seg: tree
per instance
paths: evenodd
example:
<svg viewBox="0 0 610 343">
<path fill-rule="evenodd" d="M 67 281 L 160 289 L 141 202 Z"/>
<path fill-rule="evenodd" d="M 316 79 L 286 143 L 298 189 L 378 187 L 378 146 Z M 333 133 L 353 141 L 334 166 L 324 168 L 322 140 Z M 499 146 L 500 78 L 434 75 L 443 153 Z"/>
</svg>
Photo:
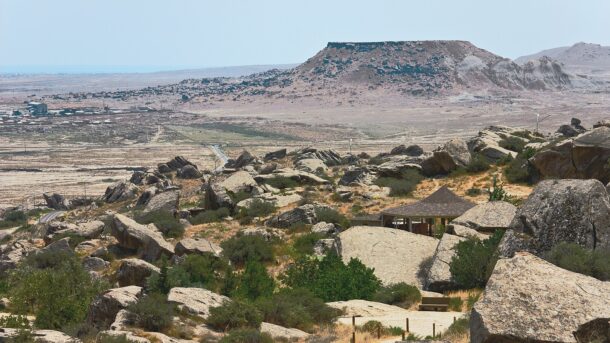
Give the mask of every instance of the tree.
<svg viewBox="0 0 610 343">
<path fill-rule="evenodd" d="M 239 278 L 238 286 L 235 292 L 235 296 L 245 298 L 251 300 L 255 300 L 261 297 L 269 296 L 273 293 L 275 286 L 275 282 L 268 274 L 265 267 L 261 263 L 254 261 L 250 261 L 246 263 L 245 270 Z"/>
</svg>

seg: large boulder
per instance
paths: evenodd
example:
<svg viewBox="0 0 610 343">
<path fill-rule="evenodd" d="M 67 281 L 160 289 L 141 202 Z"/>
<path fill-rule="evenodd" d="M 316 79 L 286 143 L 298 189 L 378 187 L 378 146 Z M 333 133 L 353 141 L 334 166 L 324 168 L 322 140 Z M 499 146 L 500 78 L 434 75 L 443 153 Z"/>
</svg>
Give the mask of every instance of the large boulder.
<svg viewBox="0 0 610 343">
<path fill-rule="evenodd" d="M 221 207 L 234 208 L 236 204 L 231 196 L 240 193 L 247 193 L 251 195 L 256 195 L 261 192 L 256 181 L 254 179 L 247 171 L 237 171 L 221 182 L 209 182 L 205 188 L 205 205 L 207 209 L 217 209 Z"/>
<path fill-rule="evenodd" d="M 173 287 L 168 294 L 168 301 L 176 304 L 180 310 L 186 311 L 193 315 L 198 316 L 205 320 L 210 314 L 210 309 L 212 308 L 221 306 L 224 302 L 231 301 L 228 297 L 214 293 L 208 290 L 200 288 Z"/>
<path fill-rule="evenodd" d="M 160 166 L 160 170 L 162 173 L 161 169 L 165 170 L 164 166 L 165 167 L 172 171 L 176 171 L 188 165 L 190 165 L 195 166 L 195 165 L 182 156 L 177 156 L 168 162 L 163 164 L 165 166 L 158 165 Z"/>
<path fill-rule="evenodd" d="M 516 213 L 517 209 L 515 206 L 507 202 L 501 201 L 491 201 L 486 203 L 480 204 L 472 208 L 465 212 L 459 217 L 453 220 L 449 223 L 448 228 L 451 232 L 454 226 L 460 226 L 478 231 L 491 232 L 495 231 L 497 229 L 504 229 L 508 228 Z"/>
<path fill-rule="evenodd" d="M 394 229 L 384 227 L 362 226 L 356 226 L 340 233 L 337 237 L 337 245 L 344 263 L 349 262 L 351 258 L 357 258 L 368 267 L 375 269 L 375 274 L 385 285 L 403 282 L 423 288 L 423 284 L 418 275 L 423 262 L 433 257 L 439 240 L 435 238 Z"/>
<path fill-rule="evenodd" d="M 305 159 L 302 159 L 295 162 L 295 166 L 297 170 L 303 171 L 311 173 L 315 173 L 321 171 L 325 172 L 329 169 L 328 168 L 324 162 L 322 160 L 314 158 L 309 158 Z"/>
<path fill-rule="evenodd" d="M 460 237 L 445 233 L 442 237 L 435 251 L 430 268 L 428 271 L 426 279 L 425 289 L 436 292 L 441 292 L 452 289 L 456 286 L 452 281 L 450 269 L 450 263 L 455 253 L 455 248 L 458 243 L 465 240 L 465 238 Z"/>
<path fill-rule="evenodd" d="M 142 213 L 144 214 L 156 212 L 162 212 L 173 213 L 177 211 L 179 205 L 180 193 L 178 190 L 173 190 L 160 193 L 153 196 L 147 203 Z"/>
<path fill-rule="evenodd" d="M 140 224 L 129 218 L 120 214 L 115 214 L 112 220 L 111 233 L 118 241 L 119 246 L 132 250 L 137 250 L 142 258 L 150 262 L 154 262 L 163 255 L 170 257 L 174 254 L 174 246 L 165 240 L 161 234 L 153 224 L 145 225 Z"/>
<path fill-rule="evenodd" d="M 169 180 L 160 172 L 156 170 L 151 170 L 144 171 L 134 171 L 130 179 L 130 182 L 136 185 L 156 185 L 162 188 L 169 185 Z"/>
<path fill-rule="evenodd" d="M 298 329 L 290 328 L 286 328 L 272 323 L 262 322 L 260 328 L 260 332 L 269 334 L 273 338 L 278 340 L 297 341 L 304 340 L 311 336 L 307 333 Z"/>
<path fill-rule="evenodd" d="M 396 177 L 401 178 L 405 172 L 409 170 L 413 170 L 417 172 L 422 172 L 422 168 L 421 164 L 426 160 L 416 157 L 412 157 L 399 155 L 400 156 L 393 156 L 387 159 L 386 161 L 375 168 L 379 176 Z"/>
<path fill-rule="evenodd" d="M 27 240 L 18 240 L 12 243 L 0 245 L 0 274 L 2 274 L 9 270 L 16 268 L 19 263 L 28 256 L 33 253 L 37 251 L 36 246 Z"/>
<path fill-rule="evenodd" d="M 469 140 L 467 144 L 472 153 L 477 153 L 482 155 L 492 161 L 497 161 L 509 156 L 514 157 L 517 155 L 517 151 L 512 151 L 501 146 L 501 142 L 506 139 L 521 140 L 525 145 L 534 141 L 538 142 L 542 140 L 539 135 L 526 130 L 507 127 L 505 126 L 489 126 L 479 132 L 477 136 Z"/>
<path fill-rule="evenodd" d="M 506 247 L 513 245 L 522 249 L 525 244 L 528 251 L 539 255 L 547 251 L 560 242 L 568 242 L 575 243 L 590 249 L 610 247 L 610 199 L 605 187 L 602 183 L 596 180 L 547 180 L 539 183 L 522 206 L 518 209 L 514 218 L 509 227 L 515 233 L 504 236 L 499 248 L 510 257 L 515 251 Z M 518 238 L 522 241 L 518 243 L 512 242 Z"/>
<path fill-rule="evenodd" d="M 71 207 L 70 203 L 65 197 L 60 194 L 56 193 L 48 194 L 50 193 L 43 193 L 43 197 L 48 207 L 55 210 L 67 210 Z"/>
<path fill-rule="evenodd" d="M 81 343 L 82 341 L 76 338 L 70 336 L 64 333 L 59 331 L 49 330 L 33 330 L 29 332 L 31 332 L 32 338 L 31 342 L 42 343 Z M 23 339 L 23 336 L 16 338 L 22 333 L 22 329 L 6 328 L 2 328 L 0 331 L 0 342 L 25 342 Z"/>
<path fill-rule="evenodd" d="M 112 203 L 131 199 L 135 198 L 139 190 L 137 186 L 127 181 L 120 181 L 108 187 L 107 188 L 104 195 L 102 196 L 102 200 L 108 203 Z"/>
<path fill-rule="evenodd" d="M 567 137 L 572 137 L 576 136 L 585 132 L 586 130 L 581 124 L 580 120 L 576 118 L 572 118 L 570 124 L 561 125 L 557 131 L 557 133 L 559 133 Z"/>
<path fill-rule="evenodd" d="M 369 185 L 373 184 L 377 177 L 376 173 L 370 168 L 366 167 L 358 167 L 350 166 L 345 171 L 343 176 L 338 180 L 339 185 L 347 186 L 362 185 Z"/>
<path fill-rule="evenodd" d="M 211 254 L 215 256 L 219 256 L 222 251 L 221 247 L 205 239 L 201 238 L 184 238 L 177 243 L 175 249 L 175 253 L 180 256 L 186 254 Z"/>
<path fill-rule="evenodd" d="M 557 145 L 542 150 L 535 154 L 530 160 L 531 163 L 538 172 L 542 178 L 554 178 L 564 179 L 568 178 L 585 179 L 596 179 L 607 184 L 610 180 L 610 164 L 608 163 L 610 159 L 610 127 L 599 127 L 572 139 L 567 140 Z"/>
<path fill-rule="evenodd" d="M 263 159 L 266 162 L 281 159 L 287 156 L 287 149 L 284 148 L 279 150 L 266 153 Z"/>
<path fill-rule="evenodd" d="M 63 222 L 54 221 L 46 224 L 45 230 L 46 230 L 44 238 L 45 243 L 49 244 L 56 236 L 62 236 L 79 237 L 88 240 L 98 238 L 102 233 L 106 225 L 101 221 L 95 220 L 88 222 L 80 223 L 76 224 Z"/>
<path fill-rule="evenodd" d="M 193 165 L 186 165 L 177 171 L 177 175 L 175 175 L 179 178 L 186 179 L 195 179 L 203 177 L 203 173 L 197 169 L 197 167 Z"/>
<path fill-rule="evenodd" d="M 269 219 L 266 223 L 267 226 L 279 228 L 288 228 L 294 224 L 316 224 L 318 221 L 316 213 L 316 209 L 324 207 L 329 207 L 324 205 L 306 204 L 293 209 L 279 214 Z"/>
<path fill-rule="evenodd" d="M 411 145 L 407 147 L 408 146 L 402 145 L 400 145 L 395 147 L 390 151 L 390 155 L 401 155 L 414 156 L 414 157 L 422 155 L 424 152 L 423 148 L 422 148 L 418 145 Z"/>
<path fill-rule="evenodd" d="M 470 325 L 470 338 L 472 343 L 513 342 L 577 342 L 573 334 L 582 325 L 596 319 L 610 317 L 610 282 L 603 282 L 593 278 L 559 268 L 533 255 L 526 253 L 520 253 L 509 259 L 499 259 L 485 289 L 484 297 L 475 304 L 471 314 Z"/>
<path fill-rule="evenodd" d="M 271 204 L 277 208 L 281 208 L 292 204 L 297 203 L 304 198 L 300 195 L 295 193 L 289 194 L 275 194 L 265 193 L 258 196 L 240 201 L 237 205 L 238 208 L 246 208 L 250 206 L 254 200 L 260 201 Z"/>
<path fill-rule="evenodd" d="M 116 277 L 120 287 L 122 287 L 134 285 L 142 287 L 146 287 L 146 279 L 154 273 L 159 273 L 161 269 L 143 260 L 135 258 L 121 260 L 121 264 L 117 272 Z"/>
<path fill-rule="evenodd" d="M 296 162 L 303 159 L 318 159 L 322 161 L 327 166 L 334 166 L 343 164 L 343 159 L 339 153 L 335 151 L 330 149 L 324 150 L 320 150 L 313 148 L 306 148 L 295 152 L 295 156 L 294 161 Z"/>
<path fill-rule="evenodd" d="M 329 184 L 329 181 L 316 175 L 315 174 L 303 171 L 300 171 L 288 168 L 281 169 L 277 169 L 270 174 L 258 175 L 254 178 L 258 182 L 265 182 L 266 180 L 273 179 L 278 177 L 282 177 L 291 179 L 299 183 L 306 184 Z"/>
<path fill-rule="evenodd" d="M 118 288 L 110 289 L 96 297 L 90 306 L 87 319 L 90 324 L 99 329 L 108 329 L 110 325 L 114 322 L 118 312 L 123 309 L 126 309 L 129 305 L 137 302 L 142 295 L 142 288 L 138 286 L 130 286 Z"/>
<path fill-rule="evenodd" d="M 245 167 L 245 166 L 254 164 L 260 162 L 253 155 L 248 152 L 249 151 L 244 150 L 237 158 L 238 159 L 229 159 L 225 165 L 224 168 L 239 169 Z"/>
<path fill-rule="evenodd" d="M 422 171 L 426 176 L 431 176 L 447 174 L 459 167 L 467 165 L 470 161 L 471 155 L 466 142 L 460 139 L 453 139 L 444 144 L 443 146 L 436 149 L 433 154 L 421 163 Z"/>
</svg>

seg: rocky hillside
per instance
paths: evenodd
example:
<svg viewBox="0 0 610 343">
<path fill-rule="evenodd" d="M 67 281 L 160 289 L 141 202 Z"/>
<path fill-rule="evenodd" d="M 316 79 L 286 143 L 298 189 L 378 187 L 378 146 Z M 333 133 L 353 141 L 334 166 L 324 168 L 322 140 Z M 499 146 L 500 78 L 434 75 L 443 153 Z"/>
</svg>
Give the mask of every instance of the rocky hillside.
<svg viewBox="0 0 610 343">
<path fill-rule="evenodd" d="M 545 50 L 534 54 L 520 57 L 515 60 L 516 63 L 523 65 L 531 61 L 535 61 L 545 56 L 562 63 L 565 69 L 569 72 L 591 76 L 610 76 L 610 47 L 595 44 L 580 42 L 568 47 L 562 47 Z"/>
<path fill-rule="evenodd" d="M 258 97 L 263 96 L 279 99 L 294 99 L 312 97 L 327 98 L 337 96 L 355 97 L 368 94 L 395 95 L 443 95 L 459 93 L 465 90 L 527 91 L 532 90 L 555 90 L 588 87 L 592 85 L 587 79 L 567 73 L 560 64 L 546 57 L 522 66 L 508 59 L 479 48 L 466 41 L 403 41 L 397 42 L 343 43 L 332 42 L 314 56 L 295 68 L 281 71 L 276 69 L 239 78 L 216 78 L 188 79 L 176 84 L 153 87 L 130 91 L 89 93 L 76 93 L 54 97 L 58 99 L 75 98 L 106 98 L 123 99 L 146 96 L 153 97 L 167 95 L 185 101 L 195 99 L 203 101 L 212 98 L 218 98 L 236 100 L 242 97 Z"/>
</svg>

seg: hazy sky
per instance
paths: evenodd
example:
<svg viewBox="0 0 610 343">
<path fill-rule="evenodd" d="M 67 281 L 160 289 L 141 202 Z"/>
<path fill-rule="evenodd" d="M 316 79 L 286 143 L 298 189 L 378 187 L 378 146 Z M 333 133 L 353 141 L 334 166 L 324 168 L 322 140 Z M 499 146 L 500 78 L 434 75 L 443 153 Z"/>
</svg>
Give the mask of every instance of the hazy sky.
<svg viewBox="0 0 610 343">
<path fill-rule="evenodd" d="M 0 71 L 94 71 L 127 70 L 140 71 L 200 67 L 292 63 L 302 62 L 324 47 L 328 41 L 365 41 L 451 39 L 468 40 L 481 47 L 503 56 L 513 58 L 545 49 L 583 41 L 610 45 L 610 1 L 606 0 L 461 0 L 422 0 L 418 1 L 378 0 L 258 0 L 254 1 L 154 0 L 0 0 Z"/>
</svg>

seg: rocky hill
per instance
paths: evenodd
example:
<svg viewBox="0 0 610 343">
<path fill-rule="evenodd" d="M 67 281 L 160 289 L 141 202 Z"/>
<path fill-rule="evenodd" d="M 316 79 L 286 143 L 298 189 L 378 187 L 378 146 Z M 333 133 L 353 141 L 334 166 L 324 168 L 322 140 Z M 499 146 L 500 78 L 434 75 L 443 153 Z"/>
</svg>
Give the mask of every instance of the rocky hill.
<svg viewBox="0 0 610 343">
<path fill-rule="evenodd" d="M 567 47 L 561 47 L 542 51 L 531 55 L 523 56 L 516 59 L 515 62 L 522 65 L 533 60 L 537 60 L 544 56 L 551 58 L 563 64 L 565 69 L 570 72 L 577 74 L 582 74 L 590 76 L 603 76 L 610 77 L 610 47 L 594 44 L 581 42 Z"/>
<path fill-rule="evenodd" d="M 503 91 L 555 90 L 588 87 L 592 85 L 587 79 L 567 73 L 558 62 L 546 57 L 521 65 L 477 47 L 467 41 L 418 41 L 347 43 L 332 42 L 314 56 L 295 68 L 284 70 L 276 69 L 239 78 L 216 78 L 188 79 L 176 84 L 120 92 L 78 93 L 68 95 L 68 97 L 125 99 L 131 97 L 169 95 L 178 96 L 184 101 L 196 98 L 220 97 L 234 100 L 242 97 L 259 96 L 292 99 L 312 97 L 326 98 L 340 96 L 354 97 L 373 94 L 384 95 L 443 95 L 460 93 L 466 90 Z M 63 94 L 59 99 L 65 99 Z"/>
</svg>

